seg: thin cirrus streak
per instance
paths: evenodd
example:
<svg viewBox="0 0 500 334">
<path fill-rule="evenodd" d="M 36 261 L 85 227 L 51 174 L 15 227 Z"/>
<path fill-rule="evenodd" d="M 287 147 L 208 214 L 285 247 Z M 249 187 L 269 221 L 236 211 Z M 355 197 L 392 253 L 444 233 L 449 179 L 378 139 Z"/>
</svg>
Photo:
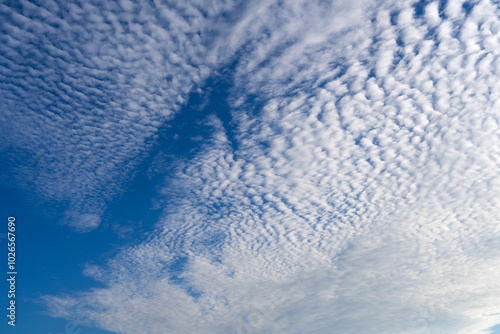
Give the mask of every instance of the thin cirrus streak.
<svg viewBox="0 0 500 334">
<path fill-rule="evenodd" d="M 121 333 L 483 333 L 498 322 L 500 287 L 498 283 L 500 258 L 499 243 L 500 140 L 498 102 L 500 9 L 492 1 L 406 2 L 364 2 L 362 8 L 352 4 L 296 1 L 287 3 L 265 2 L 248 6 L 229 32 L 220 29 L 225 38 L 211 44 L 213 59 L 236 53 L 230 99 L 235 135 L 230 135 L 221 120 L 213 114 L 206 121 L 214 133 L 195 157 L 177 166 L 165 192 L 177 194 L 166 210 L 153 237 L 139 245 L 127 248 L 103 266 L 89 266 L 84 273 L 104 283 L 106 287 L 68 296 L 49 296 L 44 299 L 54 315 Z M 255 99 L 263 106 L 254 108 Z"/>
</svg>

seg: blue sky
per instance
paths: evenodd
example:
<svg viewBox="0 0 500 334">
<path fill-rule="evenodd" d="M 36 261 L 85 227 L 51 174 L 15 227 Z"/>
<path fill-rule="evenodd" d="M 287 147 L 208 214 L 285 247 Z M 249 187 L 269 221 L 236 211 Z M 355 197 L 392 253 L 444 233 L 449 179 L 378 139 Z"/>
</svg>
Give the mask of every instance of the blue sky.
<svg viewBox="0 0 500 334">
<path fill-rule="evenodd" d="M 21 1 L 0 3 L 0 208 L 6 228 L 9 215 L 17 218 L 18 304 L 16 329 L 2 323 L 8 333 L 62 333 L 77 329 L 84 333 L 402 333 L 499 333 L 500 313 L 500 197 L 500 9 L 494 0 L 405 1 L 395 0 L 330 1 L 218 0 L 162 1 Z"/>
</svg>

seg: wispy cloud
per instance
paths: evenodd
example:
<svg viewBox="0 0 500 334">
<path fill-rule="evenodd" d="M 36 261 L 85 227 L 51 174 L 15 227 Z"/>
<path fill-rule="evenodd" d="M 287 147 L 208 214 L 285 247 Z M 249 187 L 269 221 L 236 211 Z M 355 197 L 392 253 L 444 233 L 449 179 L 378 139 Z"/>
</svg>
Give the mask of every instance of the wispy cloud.
<svg viewBox="0 0 500 334">
<path fill-rule="evenodd" d="M 366 1 L 362 9 L 339 2 L 260 2 L 249 5 L 211 50 L 214 59 L 236 52 L 231 102 L 236 131 L 236 152 L 221 121 L 215 116 L 208 118 L 214 134 L 195 158 L 177 166 L 165 192 L 175 193 L 154 235 L 142 244 L 125 249 L 101 268 L 86 271 L 107 286 L 73 296 L 48 297 L 46 301 L 55 315 L 122 333 L 476 333 L 487 333 L 487 329 L 498 322 L 500 209 L 500 140 L 498 102 L 500 11 L 495 3 L 484 0 L 462 7 L 462 2 L 424 3 Z M 255 98 L 263 106 L 255 108 Z"/>
</svg>

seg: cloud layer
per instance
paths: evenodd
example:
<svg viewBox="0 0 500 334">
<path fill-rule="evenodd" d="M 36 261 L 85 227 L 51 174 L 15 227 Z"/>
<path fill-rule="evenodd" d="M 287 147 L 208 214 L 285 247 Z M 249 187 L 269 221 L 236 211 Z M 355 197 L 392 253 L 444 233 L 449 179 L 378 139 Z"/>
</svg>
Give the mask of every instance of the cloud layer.
<svg viewBox="0 0 500 334">
<path fill-rule="evenodd" d="M 2 150 L 9 158 L 16 184 L 21 184 L 26 189 L 32 188 L 52 205 L 62 205 L 67 209 L 65 222 L 82 231 L 93 229 L 99 224 L 106 202 L 118 195 L 151 144 L 159 126 L 169 119 L 184 101 L 191 88 L 207 77 L 213 64 L 207 59 L 215 19 L 233 7 L 230 2 L 212 2 L 209 6 L 196 2 L 171 3 L 142 1 L 134 2 L 125 0 L 120 2 L 78 1 L 69 3 L 52 1 L 37 4 L 25 1 L 0 5 L 2 40 L 0 51 Z"/>
<path fill-rule="evenodd" d="M 499 322 L 500 214 L 500 176 L 499 51 L 500 9 L 491 0 L 473 2 L 453 1 L 446 2 L 368 1 L 358 4 L 295 1 L 284 3 L 271 1 L 253 2 L 239 8 L 241 15 L 229 15 L 227 21 L 213 23 L 221 38 L 211 37 L 209 57 L 215 64 L 233 60 L 230 102 L 234 134 L 228 133 L 223 121 L 214 114 L 203 120 L 214 133 L 193 159 L 177 165 L 164 190 L 169 199 L 155 235 L 137 246 L 127 248 L 103 266 L 89 266 L 84 273 L 102 282 L 105 287 L 69 296 L 46 297 L 46 302 L 55 315 L 121 333 L 483 333 Z M 183 102 L 175 97 L 207 76 L 190 52 L 179 47 L 186 73 L 176 64 L 173 77 L 194 77 L 188 85 L 171 86 L 171 94 L 145 84 L 141 95 L 162 98 L 172 106 Z M 142 85 L 140 80 L 128 86 L 121 82 L 116 88 L 123 98 Z M 196 51 L 204 45 L 203 38 L 181 33 Z M 138 71 L 153 76 L 168 65 Z M 222 4 L 212 14 L 214 18 L 231 5 Z M 128 118 L 125 106 L 114 123 Z M 91 225 L 93 216 L 84 216 Z"/>
</svg>

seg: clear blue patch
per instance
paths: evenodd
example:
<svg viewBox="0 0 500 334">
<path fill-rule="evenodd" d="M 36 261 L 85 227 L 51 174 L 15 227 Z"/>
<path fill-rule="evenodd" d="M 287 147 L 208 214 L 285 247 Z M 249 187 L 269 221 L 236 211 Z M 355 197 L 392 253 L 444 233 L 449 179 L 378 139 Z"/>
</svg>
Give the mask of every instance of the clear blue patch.
<svg viewBox="0 0 500 334">
<path fill-rule="evenodd" d="M 446 7 L 448 2 L 448 0 L 440 0 L 439 2 L 438 9 L 440 18 L 444 20 L 447 19 L 445 12 Z"/>
<path fill-rule="evenodd" d="M 390 13 L 390 21 L 393 26 L 397 26 L 398 17 L 399 13 L 399 11 L 394 11 Z"/>
<path fill-rule="evenodd" d="M 470 14 L 473 9 L 475 5 L 472 1 L 467 1 L 462 4 L 462 8 L 467 16 Z"/>
<path fill-rule="evenodd" d="M 489 333 L 494 334 L 500 334 L 500 324 L 498 325 L 497 325 L 489 329 L 491 332 Z"/>
<path fill-rule="evenodd" d="M 425 7 L 431 2 L 428 0 L 421 0 L 419 1 L 413 5 L 415 17 L 417 18 L 421 18 L 424 16 L 425 12 Z"/>
</svg>

